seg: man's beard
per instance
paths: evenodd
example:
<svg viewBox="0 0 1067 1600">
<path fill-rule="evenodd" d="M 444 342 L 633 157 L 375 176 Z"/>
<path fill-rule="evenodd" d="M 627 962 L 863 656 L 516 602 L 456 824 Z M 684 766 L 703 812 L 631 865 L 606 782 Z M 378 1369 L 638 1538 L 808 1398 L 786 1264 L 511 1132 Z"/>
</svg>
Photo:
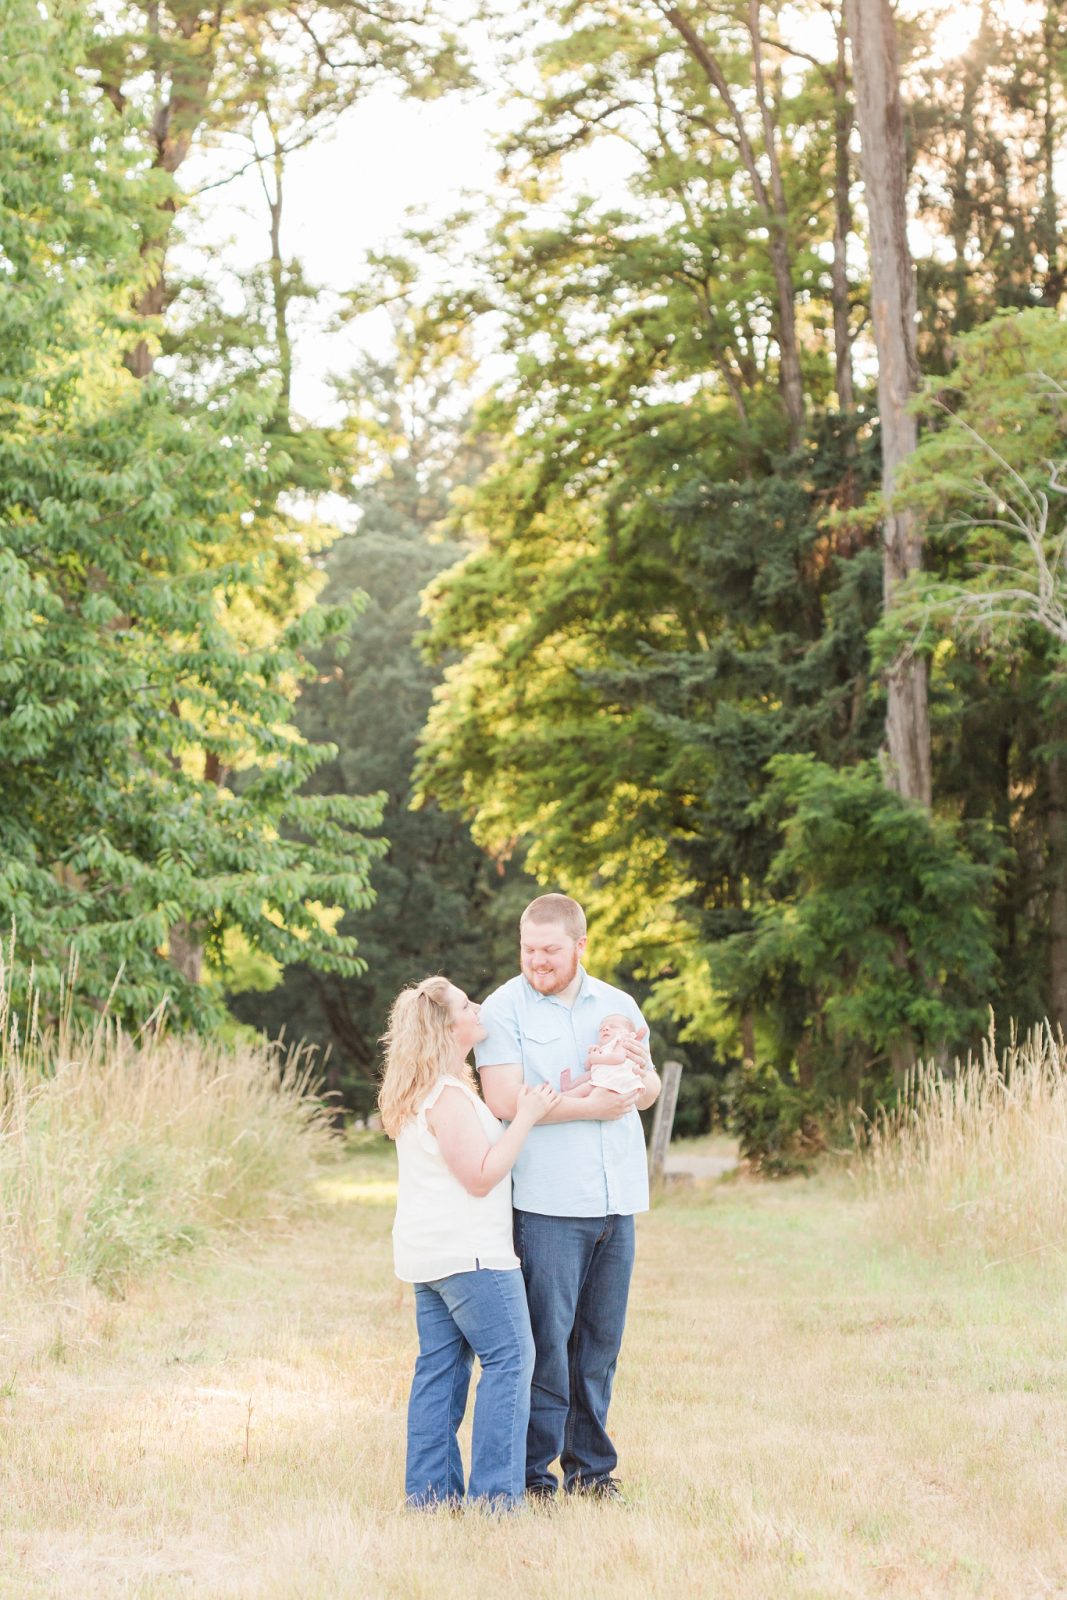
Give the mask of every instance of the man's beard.
<svg viewBox="0 0 1067 1600">
<path fill-rule="evenodd" d="M 534 976 L 528 970 L 526 974 L 527 978 L 538 992 L 547 995 L 554 995 L 560 993 L 566 989 L 577 974 L 580 965 L 576 952 L 572 959 L 569 972 L 565 973 L 538 974 Z M 551 980 L 552 985 L 548 986 L 547 980 Z"/>
</svg>

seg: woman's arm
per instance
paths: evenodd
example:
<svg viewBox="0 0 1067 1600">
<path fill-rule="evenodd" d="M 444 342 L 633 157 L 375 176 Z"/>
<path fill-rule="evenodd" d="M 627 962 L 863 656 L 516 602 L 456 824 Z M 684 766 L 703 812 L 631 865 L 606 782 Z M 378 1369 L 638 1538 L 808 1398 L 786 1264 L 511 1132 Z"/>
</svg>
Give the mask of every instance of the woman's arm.
<svg viewBox="0 0 1067 1600">
<path fill-rule="evenodd" d="M 559 1100 L 559 1095 L 546 1084 L 536 1089 L 523 1087 L 518 1096 L 512 1122 L 495 1144 L 491 1144 L 467 1095 L 458 1088 L 446 1087 L 427 1115 L 427 1124 L 437 1141 L 446 1164 L 457 1181 L 472 1195 L 484 1198 L 510 1171 L 530 1130 Z"/>
<path fill-rule="evenodd" d="M 579 1120 L 614 1120 L 623 1116 L 638 1103 L 637 1089 L 626 1095 L 619 1095 L 610 1090 L 594 1087 L 585 1095 L 568 1094 L 558 1098 L 543 1120 L 548 1124 Z M 523 1081 L 522 1067 L 517 1064 L 502 1064 L 482 1068 L 480 1075 L 485 1102 L 498 1119 L 509 1121 L 514 1117 Z"/>
</svg>

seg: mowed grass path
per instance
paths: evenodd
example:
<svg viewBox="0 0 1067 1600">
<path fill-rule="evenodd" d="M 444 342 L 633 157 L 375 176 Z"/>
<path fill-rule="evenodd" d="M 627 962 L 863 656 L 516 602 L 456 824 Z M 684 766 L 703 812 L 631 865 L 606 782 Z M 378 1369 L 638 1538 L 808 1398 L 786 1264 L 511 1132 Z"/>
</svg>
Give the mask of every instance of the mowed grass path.
<svg viewBox="0 0 1067 1600">
<path fill-rule="evenodd" d="M 957 1262 L 923 1263 L 877 1243 L 872 1210 L 840 1179 L 671 1191 L 640 1224 L 638 1265 L 613 1414 L 628 1505 L 569 1504 L 508 1519 L 409 1515 L 400 1510 L 405 1398 L 415 1343 L 410 1295 L 390 1274 L 391 1152 L 368 1151 L 331 1170 L 321 1183 L 323 1207 L 290 1234 L 195 1258 L 117 1303 L 92 1301 L 36 1311 L 6 1306 L 0 1333 L 0 1596 L 35 1597 L 423 1597 L 541 1596 L 918 1597 L 1067 1595 L 1067 1275 L 1026 1263 L 983 1269 Z"/>
</svg>

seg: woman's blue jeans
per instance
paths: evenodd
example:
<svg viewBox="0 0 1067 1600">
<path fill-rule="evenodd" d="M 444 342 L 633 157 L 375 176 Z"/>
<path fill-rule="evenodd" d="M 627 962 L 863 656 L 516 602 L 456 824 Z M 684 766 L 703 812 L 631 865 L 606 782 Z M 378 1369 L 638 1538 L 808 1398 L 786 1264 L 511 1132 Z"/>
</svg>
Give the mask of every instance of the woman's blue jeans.
<svg viewBox="0 0 1067 1600">
<path fill-rule="evenodd" d="M 505 1510 L 519 1504 L 524 1496 L 526 1443 L 534 1349 L 522 1272 L 481 1269 L 414 1285 L 419 1349 L 408 1407 L 406 1497 L 411 1508 L 460 1501 L 464 1496 L 464 1475 L 457 1435 L 466 1408 L 473 1358 L 476 1354 L 482 1369 L 476 1393 L 468 1498 Z"/>
</svg>

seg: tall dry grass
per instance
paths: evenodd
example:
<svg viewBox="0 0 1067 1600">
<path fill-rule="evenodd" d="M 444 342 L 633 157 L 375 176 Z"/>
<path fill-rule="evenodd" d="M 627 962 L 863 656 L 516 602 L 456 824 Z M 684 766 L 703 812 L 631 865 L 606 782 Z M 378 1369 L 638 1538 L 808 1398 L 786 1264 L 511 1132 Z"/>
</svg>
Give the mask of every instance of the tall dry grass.
<svg viewBox="0 0 1067 1600">
<path fill-rule="evenodd" d="M 897 1107 L 880 1115 L 871 1127 L 864 1169 L 884 1223 L 899 1239 L 933 1249 L 964 1249 L 994 1262 L 1046 1254 L 1062 1255 L 1067 1234 L 1067 1043 L 1046 1024 L 999 1050 L 992 1032 L 978 1058 L 970 1058 L 950 1076 L 931 1066 L 920 1066 L 911 1077 Z"/>
<path fill-rule="evenodd" d="M 25 1021 L 14 1013 L 0 949 L 0 1286 L 49 1289 L 87 1282 L 115 1295 L 133 1276 L 232 1228 L 290 1216 L 306 1205 L 319 1159 L 331 1140 L 323 1106 L 316 1097 L 308 1058 L 296 1049 L 284 1055 L 268 1044 L 227 1047 L 200 1039 L 168 1035 L 158 1018 L 134 1038 L 104 1015 L 90 1031 L 73 1025 L 66 1007 L 55 1024 L 41 1029 L 35 1012 Z"/>
</svg>

